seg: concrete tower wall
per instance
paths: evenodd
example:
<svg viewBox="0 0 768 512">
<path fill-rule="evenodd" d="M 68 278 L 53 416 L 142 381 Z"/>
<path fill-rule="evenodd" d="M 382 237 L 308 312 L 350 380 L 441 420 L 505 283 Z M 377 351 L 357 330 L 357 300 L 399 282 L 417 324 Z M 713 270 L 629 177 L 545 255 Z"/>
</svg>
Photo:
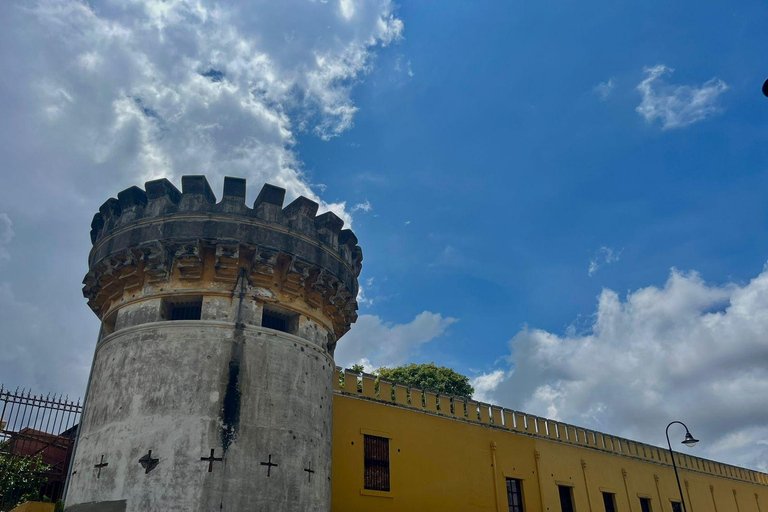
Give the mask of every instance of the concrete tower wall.
<svg viewBox="0 0 768 512">
<path fill-rule="evenodd" d="M 330 509 L 332 404 L 335 343 L 356 318 L 357 279 L 363 258 L 354 236 L 332 212 L 316 217 L 317 205 L 303 197 L 282 209 L 284 190 L 265 184 L 252 210 L 244 205 L 245 181 L 226 178 L 224 198 L 217 204 L 204 177 L 183 177 L 181 194 L 166 179 L 147 183 L 146 192 L 133 186 L 102 206 L 92 225 L 93 249 L 83 291 L 102 323 L 67 499 L 67 510 L 270 511 L 326 511 Z"/>
</svg>

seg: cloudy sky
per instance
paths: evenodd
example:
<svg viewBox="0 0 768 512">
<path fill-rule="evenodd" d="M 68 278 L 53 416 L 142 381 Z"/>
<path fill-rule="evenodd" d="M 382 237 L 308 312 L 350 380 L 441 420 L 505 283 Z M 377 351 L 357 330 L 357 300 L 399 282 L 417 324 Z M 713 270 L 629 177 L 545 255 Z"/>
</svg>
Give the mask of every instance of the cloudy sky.
<svg viewBox="0 0 768 512">
<path fill-rule="evenodd" d="M 89 251 L 89 220 L 102 202 L 124 188 L 153 178 L 205 173 L 218 191 L 224 174 L 249 178 L 249 202 L 265 180 L 317 200 L 352 223 L 365 253 L 359 322 L 338 346 L 338 364 L 364 363 L 369 368 L 415 361 L 449 365 L 473 378 L 479 399 L 656 444 L 664 443 L 664 428 L 670 419 L 684 420 L 701 441 L 694 454 L 768 471 L 768 100 L 759 94 L 768 70 L 765 61 L 767 5 L 759 0 L 723 3 L 649 1 L 631 5 L 602 0 L 583 2 L 409 2 L 338 0 L 219 2 L 207 0 L 8 0 L 0 3 L 0 178 L 0 380 L 7 386 L 82 396 L 99 325 L 79 293 Z"/>
</svg>

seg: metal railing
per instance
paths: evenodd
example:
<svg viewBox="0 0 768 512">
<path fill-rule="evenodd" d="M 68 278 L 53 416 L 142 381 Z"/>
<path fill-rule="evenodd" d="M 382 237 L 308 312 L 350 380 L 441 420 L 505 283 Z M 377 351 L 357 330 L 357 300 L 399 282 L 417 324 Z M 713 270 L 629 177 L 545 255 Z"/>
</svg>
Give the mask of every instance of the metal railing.
<svg viewBox="0 0 768 512">
<path fill-rule="evenodd" d="M 26 458 L 38 458 L 42 464 L 44 481 L 40 489 L 40 498 L 54 502 L 62 496 L 79 423 L 83 408 L 79 400 L 76 402 L 69 400 L 68 396 L 34 395 L 28 390 L 19 390 L 11 391 L 0 385 L 0 457 Z M 14 505 L 20 497 L 0 495 L 0 511 Z"/>
</svg>

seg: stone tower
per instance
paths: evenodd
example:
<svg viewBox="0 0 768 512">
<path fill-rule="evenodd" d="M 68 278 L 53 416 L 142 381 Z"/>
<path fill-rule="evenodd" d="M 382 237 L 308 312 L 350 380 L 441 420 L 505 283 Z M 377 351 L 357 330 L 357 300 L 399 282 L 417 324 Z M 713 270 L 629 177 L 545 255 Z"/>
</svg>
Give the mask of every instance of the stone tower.
<svg viewBox="0 0 768 512">
<path fill-rule="evenodd" d="M 326 511 L 330 510 L 332 409 L 335 344 L 356 319 L 356 298 L 362 255 L 355 236 L 333 212 L 316 216 L 318 204 L 302 196 L 283 208 L 285 189 L 265 184 L 251 209 L 245 205 L 246 180 L 225 177 L 223 197 L 219 203 L 204 176 L 183 176 L 181 193 L 166 179 L 147 182 L 145 190 L 132 186 L 105 202 L 93 219 L 91 234 L 93 244 L 83 290 L 90 307 L 102 321 L 67 498 L 67 511 L 237 511 Z"/>
</svg>

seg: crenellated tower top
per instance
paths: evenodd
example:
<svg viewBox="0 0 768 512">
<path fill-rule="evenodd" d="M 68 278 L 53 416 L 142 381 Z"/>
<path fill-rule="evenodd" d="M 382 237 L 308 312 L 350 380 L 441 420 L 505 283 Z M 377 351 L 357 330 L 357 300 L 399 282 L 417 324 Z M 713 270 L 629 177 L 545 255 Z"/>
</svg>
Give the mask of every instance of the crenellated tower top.
<svg viewBox="0 0 768 512">
<path fill-rule="evenodd" d="M 245 204 L 246 184 L 245 179 L 225 177 L 222 199 L 218 202 L 205 176 L 183 176 L 181 192 L 166 178 L 147 182 L 144 189 L 135 186 L 124 190 L 101 206 L 91 225 L 92 248 L 89 258 L 89 271 L 84 279 L 83 293 L 93 311 L 106 323 L 122 306 L 149 298 L 182 293 L 193 294 L 203 290 L 223 296 L 232 293 L 241 278 L 247 281 L 249 292 L 256 300 L 304 313 L 323 325 L 339 339 L 357 318 L 357 278 L 362 268 L 362 252 L 352 231 L 343 227 L 343 221 L 331 211 L 317 216 L 318 203 L 301 196 L 283 208 L 285 190 L 269 184 L 264 184 L 252 208 Z"/>
</svg>

